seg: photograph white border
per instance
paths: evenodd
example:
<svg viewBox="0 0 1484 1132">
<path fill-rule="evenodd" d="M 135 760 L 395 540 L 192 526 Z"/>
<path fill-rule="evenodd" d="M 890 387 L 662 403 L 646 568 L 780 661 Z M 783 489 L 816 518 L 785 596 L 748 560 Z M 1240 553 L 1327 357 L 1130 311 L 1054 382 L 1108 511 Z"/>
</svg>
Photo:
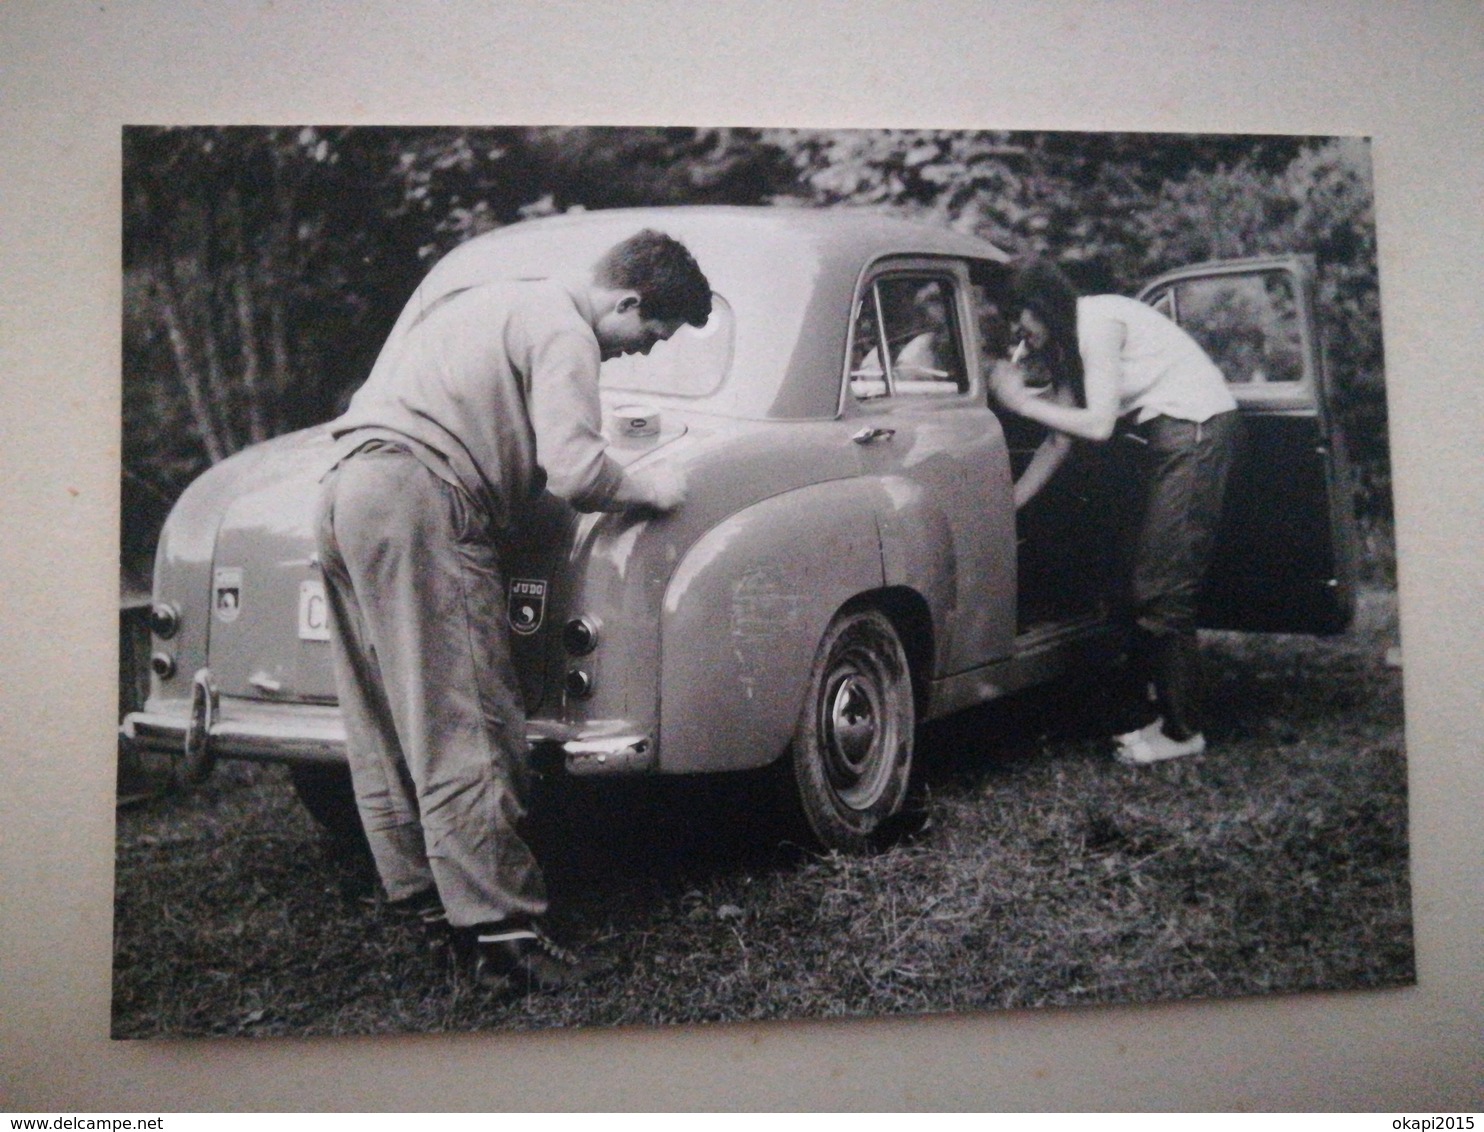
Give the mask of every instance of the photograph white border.
<svg viewBox="0 0 1484 1132">
<path fill-rule="evenodd" d="M 0 894 L 0 1108 L 21 1110 L 858 1108 L 979 1109 L 1476 1109 L 1483 1106 L 1484 892 L 1478 882 L 1484 767 L 1480 754 L 1484 493 L 1478 299 L 1484 243 L 1476 209 L 1484 152 L 1477 125 L 1484 16 L 1476 3 L 983 3 L 717 3 L 665 0 L 537 6 L 514 1 L 444 4 L 415 0 L 221 7 L 144 0 L 130 4 L 0 6 L 0 247 L 0 406 L 5 532 L 0 548 L 6 677 L 0 684 Z M 109 1042 L 119 367 L 119 150 L 122 125 L 178 122 L 718 124 L 1364 134 L 1373 138 L 1401 579 L 1418 987 L 1230 1001 L 848 1022 L 312 1041 Z"/>
</svg>

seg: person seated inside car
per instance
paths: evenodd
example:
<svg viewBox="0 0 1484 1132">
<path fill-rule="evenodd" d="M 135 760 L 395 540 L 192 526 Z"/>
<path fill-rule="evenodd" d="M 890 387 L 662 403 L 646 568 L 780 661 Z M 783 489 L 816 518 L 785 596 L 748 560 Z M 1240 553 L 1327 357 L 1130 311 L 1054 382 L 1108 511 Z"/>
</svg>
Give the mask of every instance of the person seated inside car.
<svg viewBox="0 0 1484 1132">
<path fill-rule="evenodd" d="M 896 394 L 903 395 L 958 392 L 962 385 L 961 375 L 953 371 L 951 359 L 957 355 L 949 344 L 952 328 L 944 305 L 941 285 L 935 281 L 888 279 L 881 284 L 882 308 Z M 878 346 L 872 344 L 852 370 L 852 386 L 858 397 L 880 396 L 886 393 L 885 379 Z M 862 319 L 862 326 L 874 326 L 874 319 Z M 857 350 L 867 344 L 858 339 Z"/>
</svg>

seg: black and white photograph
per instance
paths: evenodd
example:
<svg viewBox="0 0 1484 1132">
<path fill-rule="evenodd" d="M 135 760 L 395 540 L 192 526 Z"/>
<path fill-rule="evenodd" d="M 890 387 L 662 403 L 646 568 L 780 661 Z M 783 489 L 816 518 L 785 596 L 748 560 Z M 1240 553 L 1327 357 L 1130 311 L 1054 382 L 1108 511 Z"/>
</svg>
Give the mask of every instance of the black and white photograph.
<svg viewBox="0 0 1484 1132">
<path fill-rule="evenodd" d="M 802 127 L 129 125 L 122 130 L 122 402 L 117 809 L 110 1034 L 117 1039 L 366 1035 L 928 1015 L 1409 987 L 1415 980 L 1396 552 L 1371 147 L 1365 136 Z"/>
</svg>

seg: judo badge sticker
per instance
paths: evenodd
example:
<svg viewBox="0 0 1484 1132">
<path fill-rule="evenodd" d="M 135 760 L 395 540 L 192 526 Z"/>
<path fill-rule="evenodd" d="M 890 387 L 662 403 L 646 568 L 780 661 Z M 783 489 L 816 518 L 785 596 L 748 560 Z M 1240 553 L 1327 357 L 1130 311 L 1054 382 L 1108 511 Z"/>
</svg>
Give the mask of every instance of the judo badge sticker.
<svg viewBox="0 0 1484 1132">
<path fill-rule="evenodd" d="M 508 618 L 513 631 L 522 635 L 531 635 L 539 630 L 544 620 L 548 586 L 546 580 L 520 579 L 512 578 L 509 585 Z"/>
</svg>

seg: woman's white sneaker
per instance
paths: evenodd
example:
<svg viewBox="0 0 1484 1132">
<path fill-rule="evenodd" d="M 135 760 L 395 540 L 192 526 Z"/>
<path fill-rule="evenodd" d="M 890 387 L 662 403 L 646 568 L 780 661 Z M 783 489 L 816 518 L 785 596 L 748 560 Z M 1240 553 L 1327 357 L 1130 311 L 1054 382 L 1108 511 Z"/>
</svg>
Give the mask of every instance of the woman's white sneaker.
<svg viewBox="0 0 1484 1132">
<path fill-rule="evenodd" d="M 1175 740 L 1164 734 L 1157 724 L 1129 736 L 1120 736 L 1114 756 L 1118 762 L 1125 765 L 1144 765 L 1203 753 L 1206 748 L 1204 735 L 1197 733 L 1184 740 Z"/>
</svg>

